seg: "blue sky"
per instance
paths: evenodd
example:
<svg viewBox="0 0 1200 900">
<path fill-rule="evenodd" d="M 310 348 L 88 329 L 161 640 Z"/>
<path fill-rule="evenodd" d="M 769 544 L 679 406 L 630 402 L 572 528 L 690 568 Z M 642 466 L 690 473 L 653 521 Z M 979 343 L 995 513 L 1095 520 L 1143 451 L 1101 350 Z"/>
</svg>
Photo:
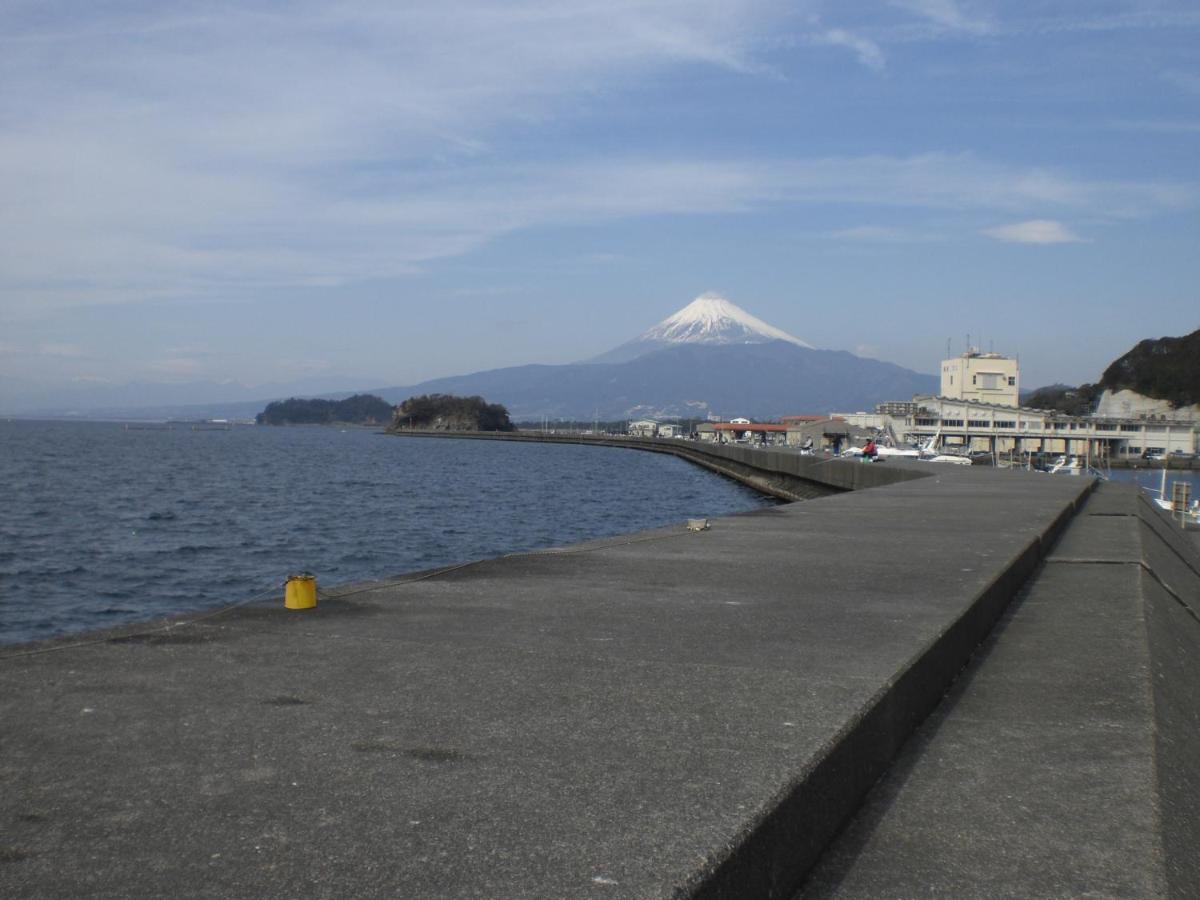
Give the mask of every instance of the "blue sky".
<svg viewBox="0 0 1200 900">
<path fill-rule="evenodd" d="M 820 347 L 846 349 L 933 373 L 949 339 L 1021 354 L 1024 386 L 1090 380 L 1137 340 L 1200 328 L 1200 10 L 1194 2 L 971 2 L 967 0 L 586 2 L 98 3 L 0 1 L 0 376 L 12 387 L 157 381 L 299 382 L 329 389 L 397 384 L 503 365 L 581 360 L 627 340 L 706 291 L 718 291 L 759 317 Z"/>
</svg>

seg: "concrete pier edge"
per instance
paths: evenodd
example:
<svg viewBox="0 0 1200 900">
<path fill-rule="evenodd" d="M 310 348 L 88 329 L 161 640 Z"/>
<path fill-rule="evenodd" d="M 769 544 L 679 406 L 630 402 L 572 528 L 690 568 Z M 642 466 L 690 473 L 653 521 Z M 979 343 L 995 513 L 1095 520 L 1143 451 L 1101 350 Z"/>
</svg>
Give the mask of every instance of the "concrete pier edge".
<svg viewBox="0 0 1200 900">
<path fill-rule="evenodd" d="M 799 886 L 828 845 L 854 815 L 867 793 L 887 770 L 908 738 L 939 704 L 952 683 L 1039 566 L 1095 487 L 1094 480 L 1084 479 L 1082 492 L 1063 508 L 1055 519 L 997 572 L 989 585 L 970 601 L 967 611 L 905 665 L 898 678 L 883 686 L 842 729 L 810 770 L 801 773 L 772 801 L 768 809 L 733 842 L 723 856 L 709 859 L 677 893 L 694 898 L 785 897 Z M 406 437 L 490 439 L 597 445 L 671 454 L 773 496 L 796 501 L 852 489 L 841 485 L 856 483 L 845 475 L 861 473 L 862 462 L 805 457 L 775 452 L 770 466 L 759 449 L 698 445 L 694 442 L 637 438 L 601 438 L 573 435 L 503 435 L 495 433 L 399 432 Z M 869 487 L 934 475 L 903 463 L 886 468 L 877 464 L 864 468 L 878 477 Z M 771 475 L 794 478 L 785 489 L 771 482 Z M 812 479 L 813 488 L 796 487 L 799 479 Z M 831 478 L 830 462 L 844 470 Z"/>
<path fill-rule="evenodd" d="M 924 721 L 1045 556 L 1046 550 L 1074 512 L 1074 507 L 998 573 L 992 584 L 972 601 L 969 610 L 906 666 L 897 680 L 882 687 L 855 719 L 847 723 L 812 771 L 799 776 L 767 816 L 743 837 L 730 854 L 709 872 L 700 872 L 686 893 L 699 898 L 750 896 L 781 897 L 799 885 L 830 841 L 852 817 L 868 791 L 885 772 L 909 736 Z"/>
<path fill-rule="evenodd" d="M 673 888 L 677 896 L 712 897 L 786 897 L 798 887 L 824 850 L 859 809 L 864 797 L 886 772 L 903 745 L 939 702 L 1013 600 L 1035 573 L 1094 487 L 1089 479 L 1073 479 L 1066 485 L 1055 479 L 1056 494 L 1064 498 L 1056 513 L 993 569 L 986 583 L 967 599 L 962 610 L 919 647 L 838 728 L 802 769 L 795 771 L 721 847 L 709 848 L 705 860 Z M 950 488 L 970 480 L 969 473 L 892 462 L 872 465 L 801 457 L 797 455 L 737 447 L 698 447 L 686 441 L 589 439 L 557 436 L 552 443 L 579 443 L 670 453 L 782 499 L 813 498 L 927 479 Z M 334 598 L 402 586 L 417 580 L 436 580 L 469 564 L 372 583 L 345 586 L 332 592 Z M 544 441 L 546 436 L 466 435 L 455 433 L 424 433 L 411 436 Z M 114 643 L 111 636 L 61 640 L 62 650 L 94 643 Z M 182 617 L 173 624 L 185 626 L 201 617 Z M 21 652 L 8 654 L 12 666 Z M 924 484 L 907 486 L 924 491 Z M 6 883 L 0 869 L 0 888 Z"/>
<path fill-rule="evenodd" d="M 1184 533 L 1134 485 L 1105 483 L 1092 492 L 1057 544 L 927 721 L 922 724 L 806 881 L 794 900 L 917 895 L 973 897 L 1080 896 L 1194 897 L 1200 881 L 1200 811 L 1195 800 L 1200 794 L 1200 625 L 1187 601 L 1200 601 L 1200 554 Z"/>
</svg>

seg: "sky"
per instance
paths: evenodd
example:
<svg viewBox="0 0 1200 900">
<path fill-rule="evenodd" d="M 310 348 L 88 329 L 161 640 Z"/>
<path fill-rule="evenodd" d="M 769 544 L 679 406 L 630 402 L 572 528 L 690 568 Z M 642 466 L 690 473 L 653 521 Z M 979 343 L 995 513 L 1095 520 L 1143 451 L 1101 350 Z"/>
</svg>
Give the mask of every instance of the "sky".
<svg viewBox="0 0 1200 900">
<path fill-rule="evenodd" d="M 131 382 L 301 383 L 324 391 L 396 385 L 501 366 L 583 360 L 630 339 L 706 291 L 716 291 L 765 321 L 822 348 L 843 349 L 933 374 L 945 353 L 971 344 L 1021 357 L 1023 386 L 1090 381 L 1139 339 L 1190 332 L 1200 326 L 1200 10 L 1188 2 L 899 0 L 870 3 L 748 0 L 424 2 L 75 2 L 0 0 L 0 389 L 12 393 Z"/>
</svg>

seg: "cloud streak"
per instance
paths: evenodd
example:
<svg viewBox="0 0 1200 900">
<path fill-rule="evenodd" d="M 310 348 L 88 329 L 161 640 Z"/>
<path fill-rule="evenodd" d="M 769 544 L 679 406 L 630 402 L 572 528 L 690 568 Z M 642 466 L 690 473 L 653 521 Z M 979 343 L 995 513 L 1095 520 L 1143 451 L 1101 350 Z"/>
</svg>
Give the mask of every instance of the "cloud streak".
<svg viewBox="0 0 1200 900">
<path fill-rule="evenodd" d="M 452 18 L 434 2 L 395 4 L 362 0 L 340 4 L 270 4 L 77 7 L 55 17 L 55 6 L 12 6 L 0 23 L 0 198 L 0 310 L 30 318 L 60 308 L 174 298 L 233 300 L 267 287 L 336 285 L 410 275 L 521 230 L 612 222 L 651 216 L 701 216 L 873 206 L 914 211 L 951 210 L 985 218 L 1082 215 L 1103 221 L 1146 217 L 1196 206 L 1195 186 L 1171 181 L 1094 180 L 1053 169 L 948 153 L 804 157 L 647 153 L 608 157 L 574 147 L 566 156 L 503 152 L 548 121 L 572 115 L 572 105 L 661 73 L 715 69 L 737 78 L 766 71 L 762 51 L 797 11 L 782 0 L 673 0 L 649 5 L 635 1 L 459 3 Z M 846 48 L 873 71 L 885 68 L 884 48 L 860 28 L 818 27 L 810 41 Z M 904 0 L 902 9 L 948 30 L 978 31 L 983 18 L 948 0 Z M 878 232 L 840 235 L 847 238 L 897 239 Z"/>
<path fill-rule="evenodd" d="M 880 46 L 872 40 L 844 29 L 834 28 L 823 32 L 815 38 L 817 43 L 844 48 L 851 50 L 861 64 L 875 71 L 882 71 L 886 65 L 885 56 Z"/>
<path fill-rule="evenodd" d="M 1004 242 L 1044 245 L 1071 243 L 1079 243 L 1083 240 L 1061 223 L 1053 220 L 1031 220 L 987 229 L 981 233 Z"/>
<path fill-rule="evenodd" d="M 413 274 L 434 261 L 462 255 L 504 235 L 532 228 L 590 225 L 651 216 L 700 216 L 782 209 L 878 207 L 988 214 L 1054 210 L 1103 218 L 1139 218 L 1196 206 L 1196 190 L 1188 184 L 1090 181 L 1054 171 L 1003 164 L 966 155 L 929 154 L 914 156 L 729 161 L 705 159 L 612 159 L 529 165 L 463 164 L 373 175 L 360 190 L 345 190 L 343 185 L 300 184 L 279 176 L 202 177 L 166 171 L 136 174 L 136 164 L 93 173 L 99 185 L 83 203 L 70 182 L 55 182 L 56 169 L 31 151 L 23 160 L 24 171 L 46 188 L 21 221 L 0 225 L 0 255 L 8 282 L 0 286 L 6 304 L 36 307 L 131 301 L 157 296 L 221 297 L 261 287 L 341 284 Z M 1053 230 L 1045 230 L 1041 242 L 1055 240 Z"/>
<path fill-rule="evenodd" d="M 921 17 L 946 30 L 966 32 L 972 34 L 985 34 L 994 30 L 994 23 L 987 17 L 976 14 L 971 14 L 964 10 L 964 4 L 955 0 L 890 0 L 890 5 Z"/>
</svg>

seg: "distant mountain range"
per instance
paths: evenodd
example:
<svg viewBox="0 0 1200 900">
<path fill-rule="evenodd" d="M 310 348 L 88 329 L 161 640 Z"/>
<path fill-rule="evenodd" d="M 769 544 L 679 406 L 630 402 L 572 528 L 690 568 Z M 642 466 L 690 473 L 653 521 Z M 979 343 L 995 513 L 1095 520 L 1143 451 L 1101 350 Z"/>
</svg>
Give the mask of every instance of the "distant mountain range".
<svg viewBox="0 0 1200 900">
<path fill-rule="evenodd" d="M 935 392 L 937 380 L 888 363 L 862 359 L 844 351 L 808 350 L 779 340 L 760 344 L 694 345 L 669 346 L 621 364 L 586 363 L 557 366 L 521 366 L 434 380 L 409 387 L 383 389 L 385 400 L 424 393 L 479 394 L 507 406 L 514 421 L 533 421 L 543 417 L 587 420 L 595 416 L 603 420 L 644 417 L 702 416 L 713 413 L 723 416 L 774 417 L 779 415 L 869 409 L 884 399 L 909 399 L 914 393 Z"/>
<path fill-rule="evenodd" d="M 939 379 L 889 363 L 860 357 L 844 351 L 822 350 L 762 321 L 724 298 L 707 293 L 634 339 L 602 355 L 575 364 L 515 366 L 432 380 L 412 385 L 366 389 L 395 405 L 416 394 L 478 395 L 507 407 L 513 421 L 617 419 L 644 417 L 702 417 L 709 414 L 766 418 L 780 415 L 865 410 L 884 400 L 906 400 L 919 393 L 936 393 Z M 184 407 L 156 406 L 135 411 L 141 416 L 252 417 L 278 396 L 251 403 L 241 400 Z M 352 392 L 323 395 L 338 400 Z"/>
<path fill-rule="evenodd" d="M 395 403 L 414 394 L 437 393 L 480 396 L 505 405 L 514 421 L 536 421 L 542 418 L 586 420 L 709 415 L 761 417 L 867 409 L 889 398 L 906 400 L 916 393 L 936 393 L 939 379 L 884 362 L 862 358 L 843 351 L 817 350 L 803 340 L 763 322 L 724 298 L 707 293 L 629 342 L 590 360 L 568 365 L 532 365 L 504 368 L 433 380 L 410 386 L 382 388 L 374 392 Z"/>
</svg>

